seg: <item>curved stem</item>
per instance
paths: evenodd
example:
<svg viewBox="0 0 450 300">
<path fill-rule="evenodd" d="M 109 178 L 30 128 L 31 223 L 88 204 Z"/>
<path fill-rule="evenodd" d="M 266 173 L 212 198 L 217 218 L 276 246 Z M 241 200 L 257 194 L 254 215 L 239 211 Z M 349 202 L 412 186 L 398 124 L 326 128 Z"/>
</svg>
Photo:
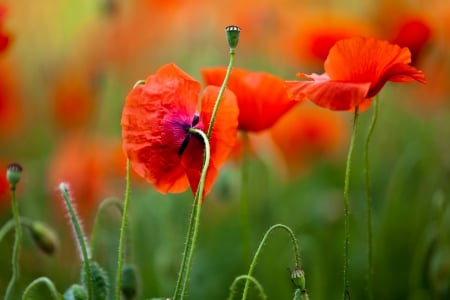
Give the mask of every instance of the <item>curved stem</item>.
<svg viewBox="0 0 450 300">
<path fill-rule="evenodd" d="M 14 286 L 16 281 L 19 277 L 20 273 L 19 272 L 19 263 L 18 261 L 22 236 L 22 231 L 19 212 L 17 203 L 16 198 L 15 188 L 11 188 L 11 194 L 12 208 L 15 227 L 15 239 L 13 248 L 12 261 L 12 275 L 10 281 L 6 290 L 5 297 L 6 300 L 10 298 L 13 292 Z"/>
<path fill-rule="evenodd" d="M 368 269 L 367 284 L 369 300 L 373 300 L 373 282 L 372 284 L 373 276 L 373 247 L 372 224 L 372 200 L 370 191 L 369 168 L 369 146 L 370 140 L 372 136 L 378 116 L 379 105 L 378 96 L 374 99 L 375 106 L 371 123 L 368 132 L 365 144 L 364 155 L 364 162 L 365 184 L 366 198 L 367 220 L 368 251 Z"/>
<path fill-rule="evenodd" d="M 349 295 L 349 289 L 350 287 L 348 279 L 349 250 L 350 232 L 350 222 L 349 218 L 350 214 L 349 203 L 349 186 L 351 166 L 352 155 L 357 131 L 358 117 L 358 111 L 359 107 L 357 105 L 355 108 L 352 134 L 351 138 L 347 157 L 345 174 L 344 189 L 344 229 L 345 233 L 344 252 L 344 265 L 343 272 L 344 282 L 343 299 L 347 299 Z"/>
<path fill-rule="evenodd" d="M 120 300 L 121 292 L 122 273 L 123 263 L 124 242 L 124 238 L 126 230 L 127 218 L 127 214 L 129 201 L 130 187 L 130 161 L 131 160 L 127 159 L 126 170 L 126 180 L 125 195 L 122 214 L 122 220 L 121 224 L 119 241 L 118 252 L 117 266 L 116 275 L 115 299 Z"/>
<path fill-rule="evenodd" d="M 73 208 L 67 185 L 65 183 L 61 183 L 59 187 L 67 208 L 70 216 L 73 229 L 75 233 L 77 239 L 78 245 L 81 251 L 83 261 L 83 265 L 86 277 L 87 285 L 88 299 L 92 299 L 93 295 L 93 289 L 92 274 L 90 264 L 91 256 L 88 248 L 86 244 L 86 240 L 74 208 Z"/>
<path fill-rule="evenodd" d="M 45 284 L 48 288 L 52 296 L 55 300 L 57 300 L 61 299 L 61 297 L 54 284 L 51 280 L 46 277 L 39 277 L 30 283 L 26 288 L 21 299 L 24 300 L 28 299 L 29 295 L 34 288 L 39 284 Z"/>
<path fill-rule="evenodd" d="M 15 220 L 14 218 L 9 220 L 0 228 L 0 242 L 1 242 L 8 232 L 15 227 Z M 32 225 L 32 220 L 29 219 L 25 217 L 19 217 L 21 225 L 29 227 L 33 226 Z"/>
<path fill-rule="evenodd" d="M 193 128 L 191 128 L 188 132 L 198 134 L 202 138 L 205 146 L 203 167 L 201 173 L 199 184 L 196 193 L 194 202 L 196 203 L 195 217 L 194 219 L 191 239 L 186 242 L 190 245 L 189 252 L 187 256 L 187 260 L 183 284 L 181 290 L 181 299 L 184 297 L 187 286 L 189 280 L 195 246 L 196 241 L 198 233 L 198 229 L 199 225 L 204 192 L 204 185 L 208 168 L 210 161 L 210 148 L 209 141 L 207 135 L 203 131 Z"/>
<path fill-rule="evenodd" d="M 267 297 L 262 286 L 253 276 L 245 275 L 241 275 L 237 277 L 236 277 L 233 282 L 230 288 L 230 292 L 228 300 L 232 300 L 234 297 L 235 292 L 236 290 L 236 286 L 239 281 L 244 280 L 251 281 L 255 286 L 259 293 L 261 299 L 267 299 Z"/>
<path fill-rule="evenodd" d="M 94 253 L 95 248 L 97 240 L 97 233 L 100 221 L 99 222 L 100 217 L 105 210 L 111 206 L 116 206 L 118 210 L 119 210 L 122 215 L 123 211 L 123 203 L 119 200 L 114 198 L 110 198 L 101 202 L 97 211 L 95 218 L 90 240 L 91 250 Z"/>
<path fill-rule="evenodd" d="M 231 74 L 232 68 L 234 64 L 235 54 L 234 49 L 230 49 L 230 58 L 225 77 L 218 94 L 216 102 L 212 112 L 211 119 L 208 129 L 207 134 L 208 139 L 210 138 L 214 124 L 216 115 L 222 98 L 224 92 Z"/>
<path fill-rule="evenodd" d="M 272 231 L 278 228 L 283 229 L 288 232 L 291 239 L 292 244 L 294 253 L 296 265 L 297 267 L 301 267 L 301 263 L 300 258 L 299 249 L 295 235 L 291 229 L 287 226 L 282 224 L 276 224 L 271 227 L 267 230 L 256 251 L 251 264 L 248 271 L 247 275 L 252 276 L 255 267 L 259 256 L 262 249 L 267 239 Z M 243 291 L 242 300 L 245 300 L 247 296 L 249 286 L 249 282 L 247 279 Z"/>
</svg>

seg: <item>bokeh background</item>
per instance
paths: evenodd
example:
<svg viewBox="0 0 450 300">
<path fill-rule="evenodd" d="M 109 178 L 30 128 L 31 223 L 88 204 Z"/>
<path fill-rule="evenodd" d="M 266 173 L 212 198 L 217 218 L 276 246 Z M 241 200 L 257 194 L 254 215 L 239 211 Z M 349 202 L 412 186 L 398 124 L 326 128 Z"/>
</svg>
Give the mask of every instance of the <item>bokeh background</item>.
<svg viewBox="0 0 450 300">
<path fill-rule="evenodd" d="M 201 68 L 228 64 L 228 50 L 224 33 L 225 25 L 236 24 L 242 28 L 235 66 L 255 71 L 266 71 L 286 79 L 294 79 L 297 72 L 323 72 L 323 63 L 331 46 L 339 39 L 357 35 L 373 36 L 409 47 L 412 53 L 412 64 L 425 72 L 427 84 L 387 85 L 380 94 L 380 116 L 370 147 L 371 181 L 373 198 L 374 258 L 374 299 L 450 299 L 450 42 L 450 3 L 445 0 L 375 0 L 371 1 L 339 0 L 252 0 L 246 1 L 182 0 L 118 0 L 42 1 L 1 0 L 0 7 L 0 166 L 3 171 L 9 162 L 20 162 L 25 169 L 17 192 L 21 214 L 31 219 L 43 221 L 54 229 L 59 239 L 58 249 L 51 257 L 39 251 L 26 231 L 20 258 L 21 275 L 18 292 L 39 276 L 49 276 L 61 292 L 79 280 L 80 260 L 57 187 L 62 180 L 70 184 L 86 232 L 90 237 L 99 202 L 109 198 L 122 200 L 124 194 L 125 159 L 121 149 L 120 117 L 125 97 L 135 81 L 145 78 L 163 64 L 174 62 L 201 82 Z M 337 299 L 341 297 L 343 254 L 343 188 L 345 161 L 352 121 L 352 113 L 327 111 L 306 103 L 293 109 L 268 132 L 250 134 L 251 146 L 249 165 L 250 248 L 253 253 L 266 230 L 273 224 L 282 223 L 291 227 L 298 236 L 310 299 Z M 139 279 L 139 299 L 171 296 L 175 285 L 192 201 L 191 192 L 178 195 L 160 195 L 141 179 L 133 174 L 127 259 L 137 267 Z M 225 167 L 204 204 L 188 299 L 225 299 L 234 278 L 247 272 L 248 267 L 239 220 L 239 202 L 243 159 L 238 150 Z M 372 112 L 372 108 L 362 114 L 353 163 L 350 187 L 351 214 L 350 275 L 352 299 L 366 299 L 367 245 L 363 166 L 363 144 Z M 289 278 L 294 261 L 288 237 L 281 232 L 270 237 L 254 274 L 261 283 L 270 299 L 292 299 L 294 290 Z M 114 283 L 120 220 L 119 212 L 111 207 L 99 217 L 94 257 L 105 269 Z M 10 264 L 14 234 L 8 234 L 0 246 L 0 295 L 4 294 L 10 275 Z M 4 224 L 12 217 L 7 183 L 2 170 L 0 176 L 0 224 Z M 34 293 L 39 300 L 49 298 L 45 288 Z"/>
</svg>

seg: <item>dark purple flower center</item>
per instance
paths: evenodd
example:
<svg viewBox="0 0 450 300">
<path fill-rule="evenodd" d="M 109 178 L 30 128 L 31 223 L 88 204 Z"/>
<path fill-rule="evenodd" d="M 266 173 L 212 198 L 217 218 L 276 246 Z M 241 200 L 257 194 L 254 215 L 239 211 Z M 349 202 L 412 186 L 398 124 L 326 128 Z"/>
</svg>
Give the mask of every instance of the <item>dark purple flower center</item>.
<svg viewBox="0 0 450 300">
<path fill-rule="evenodd" d="M 189 129 L 191 128 L 195 128 L 195 127 L 199 122 L 199 116 L 196 112 L 193 117 L 193 119 L 190 126 L 186 126 L 185 131 L 186 129 L 186 135 L 178 150 L 178 155 L 181 156 L 184 152 L 187 147 L 191 137 L 192 133 L 189 133 Z"/>
</svg>

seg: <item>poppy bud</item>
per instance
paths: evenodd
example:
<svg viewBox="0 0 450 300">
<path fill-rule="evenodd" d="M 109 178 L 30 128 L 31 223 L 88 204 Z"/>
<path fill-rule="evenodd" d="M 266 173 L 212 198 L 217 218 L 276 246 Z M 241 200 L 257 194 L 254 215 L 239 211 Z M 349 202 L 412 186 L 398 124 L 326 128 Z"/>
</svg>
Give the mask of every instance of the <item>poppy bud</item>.
<svg viewBox="0 0 450 300">
<path fill-rule="evenodd" d="M 87 300 L 88 298 L 86 290 L 80 285 L 78 284 L 73 284 L 64 294 L 64 299 L 69 300 Z"/>
<path fill-rule="evenodd" d="M 303 269 L 299 268 L 300 267 L 296 267 L 292 270 L 291 275 L 291 279 L 295 286 L 301 290 L 305 290 L 305 278 Z"/>
<path fill-rule="evenodd" d="M 36 244 L 44 253 L 48 255 L 52 255 L 55 251 L 57 247 L 58 243 L 58 239 L 54 231 L 44 223 L 37 221 L 33 221 L 29 227 L 30 229 L 32 238 Z"/>
<path fill-rule="evenodd" d="M 89 264 L 91 272 L 91 278 L 93 286 L 93 299 L 108 299 L 109 284 L 109 280 L 106 272 L 102 269 L 98 263 L 91 261 Z M 86 288 L 88 285 L 84 267 L 82 270 L 81 278 L 83 284 Z"/>
<path fill-rule="evenodd" d="M 137 293 L 137 282 L 136 269 L 131 265 L 126 265 L 123 267 L 122 274 L 121 290 L 125 299 L 134 299 Z"/>
<path fill-rule="evenodd" d="M 234 51 L 234 50 L 237 46 L 239 41 L 240 30 L 241 31 L 240 27 L 234 25 L 230 25 L 225 28 L 227 41 L 230 48 L 230 49 Z"/>
<path fill-rule="evenodd" d="M 8 165 L 7 169 L 6 176 L 11 188 L 11 190 L 15 190 L 15 187 L 16 185 L 20 180 L 23 169 L 21 165 L 17 163 L 12 163 Z"/>
</svg>

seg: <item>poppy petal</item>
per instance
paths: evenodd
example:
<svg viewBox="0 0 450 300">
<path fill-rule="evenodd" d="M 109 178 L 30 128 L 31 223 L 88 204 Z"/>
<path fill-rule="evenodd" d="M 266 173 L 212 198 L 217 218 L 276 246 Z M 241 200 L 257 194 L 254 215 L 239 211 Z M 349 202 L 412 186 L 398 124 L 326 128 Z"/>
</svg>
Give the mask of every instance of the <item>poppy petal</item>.
<svg viewBox="0 0 450 300">
<path fill-rule="evenodd" d="M 180 164 L 181 159 L 177 152 L 186 135 L 186 128 L 191 124 L 197 103 L 197 98 L 200 91 L 200 84 L 173 64 L 162 66 L 155 74 L 148 77 L 145 84 L 136 86 L 129 94 L 126 99 L 121 122 L 122 126 L 123 148 L 127 156 L 131 161 L 131 165 L 135 172 L 154 185 L 156 189 L 162 193 L 173 192 L 181 192 L 187 189 L 188 181 Z"/>
<path fill-rule="evenodd" d="M 362 103 L 365 99 L 365 97 L 369 91 L 370 83 L 356 83 L 331 80 L 321 80 L 317 81 L 286 81 L 286 88 L 289 96 L 293 99 L 303 98 L 306 97 L 312 101 L 317 105 L 323 107 L 333 110 L 349 110 Z"/>
<path fill-rule="evenodd" d="M 235 143 L 238 123 L 238 110 L 235 96 L 230 90 L 225 90 L 218 109 L 214 123 L 210 139 L 210 161 L 208 170 L 205 181 L 204 191 L 205 195 L 209 193 L 218 174 L 218 170 L 228 157 Z M 204 147 L 203 142 L 196 136 L 190 142 L 182 159 L 182 163 L 184 167 L 192 189 L 195 194 L 200 178 L 201 171 L 203 163 Z M 219 88 L 214 86 L 208 86 L 205 90 L 202 99 L 202 107 L 200 117 L 200 121 L 197 127 L 206 133 L 210 122 L 214 106 L 219 92 Z"/>
<path fill-rule="evenodd" d="M 341 40 L 334 45 L 330 51 L 324 65 L 325 71 L 333 80 L 337 80 L 357 82 L 371 82 L 371 96 L 377 94 L 384 84 L 393 76 L 411 77 L 412 79 L 421 78 L 422 73 L 414 68 L 408 65 L 411 61 L 411 55 L 409 50 L 390 43 L 386 41 L 373 38 L 356 37 L 349 39 Z M 398 66 L 405 66 L 403 69 Z"/>
<path fill-rule="evenodd" d="M 231 74 L 227 86 L 236 96 L 239 109 L 239 129 L 256 132 L 267 129 L 274 125 L 279 118 L 296 104 L 298 100 L 291 99 L 287 96 L 282 79 L 268 73 L 262 72 L 252 72 L 242 69 L 234 68 Z M 201 71 L 207 84 L 221 86 L 226 73 L 226 67 L 205 69 Z"/>
</svg>

